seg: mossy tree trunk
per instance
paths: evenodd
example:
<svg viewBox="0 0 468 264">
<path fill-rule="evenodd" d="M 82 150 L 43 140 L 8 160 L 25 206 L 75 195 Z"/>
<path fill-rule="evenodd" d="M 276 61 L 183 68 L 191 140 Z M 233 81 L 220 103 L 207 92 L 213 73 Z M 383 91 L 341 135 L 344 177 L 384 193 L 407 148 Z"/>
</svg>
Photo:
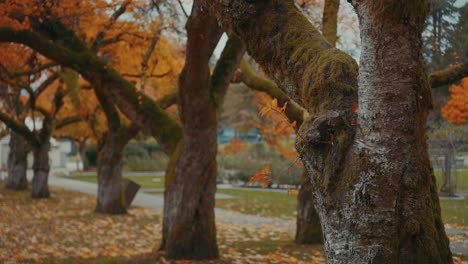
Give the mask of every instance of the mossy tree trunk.
<svg viewBox="0 0 468 264">
<path fill-rule="evenodd" d="M 166 179 L 166 183 L 162 249 L 166 249 L 169 259 L 213 259 L 218 257 L 214 211 L 217 169 L 216 159 L 217 149 L 217 112 L 223 101 L 226 91 L 231 79 L 239 65 L 246 48 L 237 37 L 230 37 L 210 77 L 209 59 L 222 33 L 216 20 L 199 1 L 195 1 L 187 26 L 188 40 L 185 65 L 179 80 L 179 113 L 183 126 L 183 138 L 171 158 Z"/>
<path fill-rule="evenodd" d="M 100 213 L 109 214 L 123 214 L 127 212 L 126 207 L 125 191 L 122 185 L 123 152 L 126 145 L 139 131 L 139 127 L 133 124 L 128 126 L 121 124 L 120 115 L 115 107 L 101 90 L 95 89 L 95 93 L 106 117 L 108 125 L 108 130 L 105 134 L 103 139 L 102 146 L 99 150 L 98 163 L 98 186 L 97 203 L 95 211 Z"/>
<path fill-rule="evenodd" d="M 315 201 L 313 193 L 313 187 L 310 178 L 305 171 L 301 180 L 301 188 L 298 196 L 298 200 L 295 242 L 299 244 L 303 244 L 320 243 L 322 240 L 322 232 L 318 215 L 315 209 Z M 332 46 L 336 46 L 337 38 L 338 12 L 339 10 L 340 0 L 325 0 L 324 9 L 322 19 L 322 32 L 323 36 Z"/>
<path fill-rule="evenodd" d="M 420 36 L 426 13 L 427 1 L 352 1 L 359 16 L 362 41 L 362 48 L 358 87 L 357 82 L 358 68 L 354 61 L 347 55 L 330 46 L 325 40 L 307 21 L 291 1 L 278 0 L 253 2 L 252 1 L 207 1 L 222 23 L 234 31 L 246 44 L 248 51 L 281 88 L 308 110 L 311 115 L 301 127 L 297 147 L 311 179 L 316 203 L 324 234 L 325 248 L 328 263 L 452 263 L 451 255 L 441 216 L 434 175 L 429 161 L 425 133 L 425 123 L 427 112 L 431 104 L 431 92 L 420 54 L 421 43 Z M 358 113 L 353 112 L 357 102 Z"/>
<path fill-rule="evenodd" d="M 217 113 L 222 104 L 231 79 L 238 67 L 245 51 L 245 45 L 236 37 L 230 37 L 225 46 L 210 78 L 208 64 L 208 60 L 218 41 L 221 32 L 217 26 L 216 21 L 206 13 L 200 5 L 196 2 L 188 25 L 189 43 L 187 53 L 187 61 L 180 79 L 180 88 L 179 101 L 181 117 L 184 129 L 184 137 L 172 155 L 166 173 L 166 180 L 163 228 L 162 250 L 166 250 L 169 258 L 176 259 L 184 258 L 191 259 L 210 259 L 217 258 L 216 233 L 214 218 L 214 197 L 216 189 Z M 209 36 L 206 40 L 200 36 Z M 199 46 L 203 48 L 199 54 Z"/>
<path fill-rule="evenodd" d="M 26 190 L 28 186 L 27 175 L 27 157 L 30 150 L 30 146 L 26 140 L 22 136 L 12 130 L 10 133 L 9 148 L 9 152 L 7 164 L 8 173 L 8 177 L 6 181 L 5 188 L 11 190 Z"/>
</svg>

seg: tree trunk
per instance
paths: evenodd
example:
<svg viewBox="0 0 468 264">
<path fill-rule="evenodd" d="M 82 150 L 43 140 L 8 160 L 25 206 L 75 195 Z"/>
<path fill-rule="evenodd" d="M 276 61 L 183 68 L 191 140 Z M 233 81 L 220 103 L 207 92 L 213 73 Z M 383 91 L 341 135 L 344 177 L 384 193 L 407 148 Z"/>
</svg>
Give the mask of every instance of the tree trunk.
<svg viewBox="0 0 468 264">
<path fill-rule="evenodd" d="M 79 147 L 78 149 L 81 161 L 82 161 L 82 170 L 84 171 L 88 171 L 90 168 L 89 162 L 88 158 L 86 154 L 86 146 L 87 138 L 86 138 L 80 142 L 79 143 Z"/>
<path fill-rule="evenodd" d="M 356 139 L 342 159 L 343 166 L 333 170 L 326 162 L 328 157 L 336 158 L 334 151 L 340 151 L 339 141 L 328 147 L 319 145 L 306 149 L 303 159 L 317 189 L 316 196 L 325 236 L 325 251 L 329 263 L 452 263 L 451 255 L 441 216 L 435 180 L 428 156 L 425 132 L 426 115 L 431 104 L 431 94 L 420 53 L 421 43 L 420 36 L 425 17 L 426 2 L 396 2 L 388 6 L 386 1 L 353 1 L 360 20 L 362 47 L 359 80 L 359 103 Z"/>
<path fill-rule="evenodd" d="M 8 169 L 8 177 L 5 186 L 6 189 L 13 190 L 26 190 L 28 186 L 27 175 L 27 158 L 30 148 L 28 142 L 21 136 L 15 132 L 11 131 L 10 136 L 9 146 L 10 150 L 8 157 L 7 165 Z"/>
<path fill-rule="evenodd" d="M 210 92 L 210 70 L 208 65 L 209 59 L 222 33 L 215 19 L 208 14 L 208 10 L 200 6 L 199 1 L 194 1 L 192 13 L 187 25 L 188 39 L 186 58 L 186 63 L 180 77 L 179 83 L 180 115 L 183 125 L 183 139 L 175 154 L 178 158 L 175 164 L 173 175 L 168 175 L 166 179 L 165 204 L 164 213 L 167 236 L 163 242 L 169 258 L 174 259 L 212 259 L 218 257 L 218 250 L 216 240 L 216 232 L 214 211 L 216 184 L 217 123 L 216 108 Z"/>
<path fill-rule="evenodd" d="M 451 263 L 451 255 L 441 216 L 435 180 L 428 156 L 425 132 L 426 115 L 431 103 L 431 93 L 420 54 L 421 43 L 420 36 L 426 13 L 427 1 L 352 0 L 359 17 L 362 41 L 361 68 L 359 75 L 359 91 L 356 91 L 357 67 L 348 56 L 331 47 L 307 21 L 294 5 L 293 1 L 276 0 L 266 1 L 218 1 L 205 1 L 217 14 L 220 21 L 231 29 L 246 43 L 247 49 L 270 77 L 275 79 L 281 88 L 309 111 L 310 116 L 300 128 L 297 147 L 312 182 L 316 204 L 324 233 L 325 249 L 328 263 Z M 358 105 L 357 120 L 354 109 Z"/>
<path fill-rule="evenodd" d="M 124 195 L 124 191 L 122 187 L 122 182 L 123 150 L 127 142 L 119 142 L 120 138 L 115 134 L 117 133 L 109 131 L 105 143 L 99 153 L 98 162 L 98 190 L 96 212 L 107 214 L 126 214 L 126 204 Z"/>
<path fill-rule="evenodd" d="M 102 147 L 99 151 L 98 164 L 98 192 L 96 212 L 108 214 L 122 214 L 126 213 L 127 201 L 125 197 L 125 189 L 122 183 L 123 151 L 128 141 L 134 137 L 139 132 L 139 127 L 134 124 L 127 126 L 121 124 L 120 115 L 113 103 L 100 89 L 94 89 L 96 96 L 105 114 L 107 120 L 108 128 Z"/>
<path fill-rule="evenodd" d="M 304 172 L 301 181 L 301 187 L 298 194 L 297 217 L 296 228 L 295 243 L 302 244 L 322 243 L 322 232 L 319 217 L 314 207 L 313 187 L 311 183 L 310 179 L 306 172 Z"/>
<path fill-rule="evenodd" d="M 49 198 L 50 196 L 48 185 L 48 179 L 50 168 L 49 162 L 49 158 L 48 154 L 50 149 L 50 137 L 46 137 L 39 145 L 33 147 L 33 157 L 34 155 L 33 169 L 34 173 L 32 183 L 32 198 Z"/>
<path fill-rule="evenodd" d="M 440 194 L 442 195 L 449 196 L 453 196 L 454 193 L 453 193 L 451 181 L 451 172 L 452 164 L 454 157 L 452 149 L 450 145 L 446 149 L 444 157 L 444 164 L 443 177 L 444 181 L 442 186 L 440 190 Z"/>
<path fill-rule="evenodd" d="M 301 188 L 298 196 L 297 217 L 295 242 L 299 244 L 304 244 L 319 243 L 323 241 L 322 236 L 322 232 L 318 215 L 315 209 L 315 205 L 313 193 L 313 187 L 309 177 L 305 171 L 301 180 Z M 325 0 L 324 9 L 322 19 L 322 32 L 323 36 L 332 46 L 336 46 L 337 36 L 338 13 L 340 2 L 339 0 Z"/>
</svg>

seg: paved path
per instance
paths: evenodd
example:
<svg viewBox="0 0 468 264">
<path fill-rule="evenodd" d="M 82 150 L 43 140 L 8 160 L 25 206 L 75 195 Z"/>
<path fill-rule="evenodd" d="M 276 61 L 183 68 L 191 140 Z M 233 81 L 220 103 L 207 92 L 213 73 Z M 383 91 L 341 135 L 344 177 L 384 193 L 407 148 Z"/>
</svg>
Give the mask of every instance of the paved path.
<svg viewBox="0 0 468 264">
<path fill-rule="evenodd" d="M 294 234 L 296 226 L 294 220 L 282 220 L 250 215 L 248 215 L 216 208 L 215 211 L 217 221 L 227 224 L 240 225 L 245 225 L 243 224 L 258 226 L 268 224 L 266 225 L 271 225 Z M 96 195 L 97 191 L 97 185 L 94 183 L 68 179 L 55 176 L 51 173 L 49 180 L 49 185 L 86 193 L 92 195 Z M 140 207 L 158 209 L 163 209 L 163 195 L 154 195 L 138 192 L 132 204 L 132 205 Z M 468 230 L 462 230 L 450 228 L 446 228 L 446 232 L 450 234 L 467 236 L 467 241 L 460 243 L 451 243 L 452 252 L 468 256 Z"/>
<path fill-rule="evenodd" d="M 294 221 L 290 220 L 279 220 L 275 219 L 243 214 L 216 208 L 215 211 L 217 220 L 223 223 L 232 224 L 248 224 L 257 225 L 268 224 L 284 226 L 293 233 L 295 229 Z M 77 180 L 67 179 L 64 177 L 59 177 L 55 176 L 51 173 L 49 177 L 49 185 L 60 187 L 67 189 L 81 192 L 92 195 L 96 195 L 97 191 L 97 184 Z M 141 191 L 137 193 L 132 205 L 140 207 L 156 209 L 163 209 L 163 195 L 157 195 L 147 194 Z M 216 194 L 216 199 L 223 199 L 228 198 L 228 195 Z"/>
</svg>

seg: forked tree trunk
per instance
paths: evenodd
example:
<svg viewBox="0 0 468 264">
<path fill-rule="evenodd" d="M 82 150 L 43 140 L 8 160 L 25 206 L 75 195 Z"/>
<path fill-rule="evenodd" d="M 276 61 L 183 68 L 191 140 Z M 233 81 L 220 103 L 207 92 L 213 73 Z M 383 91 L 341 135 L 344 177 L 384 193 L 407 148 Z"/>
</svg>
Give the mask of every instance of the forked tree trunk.
<svg viewBox="0 0 468 264">
<path fill-rule="evenodd" d="M 126 213 L 126 203 L 122 183 L 123 150 L 127 142 L 119 142 L 119 139 L 115 132 L 109 131 L 104 145 L 99 153 L 98 164 L 98 190 L 96 212 L 108 214 L 122 214 Z"/>
<path fill-rule="evenodd" d="M 161 248 L 166 250 L 169 258 L 174 259 L 213 259 L 218 257 L 214 211 L 217 169 L 216 161 L 217 145 L 217 109 L 222 105 L 227 88 L 245 52 L 245 46 L 237 37 L 231 36 L 227 42 L 210 78 L 209 59 L 222 33 L 215 18 L 210 15 L 205 7 L 201 5 L 199 1 L 195 1 L 193 7 L 191 16 L 187 25 L 188 41 L 185 65 L 179 80 L 179 98 L 180 114 L 183 125 L 183 137 L 172 156 L 167 170 L 163 226 L 163 238 Z"/>
<path fill-rule="evenodd" d="M 49 198 L 50 196 L 48 185 L 48 179 L 50 168 L 49 162 L 49 158 L 48 154 L 50 149 L 50 137 L 45 138 L 39 145 L 33 147 L 33 155 L 34 159 L 33 166 L 33 171 L 34 173 L 32 183 L 32 198 Z"/>
<path fill-rule="evenodd" d="M 304 172 L 301 181 L 301 187 L 298 194 L 297 217 L 296 222 L 296 226 L 295 243 L 302 244 L 322 243 L 322 232 L 320 224 L 320 220 L 318 215 L 315 209 L 315 205 L 313 193 L 313 187 L 310 179 L 306 172 Z"/>
<path fill-rule="evenodd" d="M 129 126 L 122 125 L 120 119 L 120 115 L 110 99 L 99 89 L 95 89 L 96 96 L 105 114 L 108 125 L 108 130 L 105 137 L 103 147 L 99 150 L 98 165 L 98 190 L 96 212 L 108 214 L 122 214 L 126 213 L 127 201 L 125 195 L 125 189 L 122 183 L 123 151 L 128 141 L 138 133 L 139 127 L 133 124 Z"/>
<path fill-rule="evenodd" d="M 6 181 L 5 188 L 11 190 L 26 190 L 28 186 L 27 175 L 27 157 L 30 150 L 30 147 L 27 141 L 21 136 L 15 132 L 11 131 L 10 135 L 9 148 L 9 152 L 7 164 L 8 172 L 8 177 Z"/>
<path fill-rule="evenodd" d="M 169 258 L 174 259 L 212 259 L 218 257 L 218 250 L 216 240 L 216 232 L 214 211 L 216 184 L 217 122 L 216 107 L 212 99 L 210 88 L 210 70 L 208 65 L 209 59 L 222 33 L 215 19 L 208 14 L 208 10 L 200 6 L 199 2 L 195 1 L 192 9 L 192 13 L 187 25 L 188 39 L 186 58 L 186 63 L 180 77 L 179 88 L 180 115 L 183 125 L 183 139 L 174 155 L 178 156 L 174 169 L 173 174 L 166 177 L 165 205 L 164 213 L 167 236 L 163 242 Z"/>
<path fill-rule="evenodd" d="M 247 45 L 247 49 L 269 76 L 275 79 L 282 89 L 308 110 L 311 115 L 301 127 L 297 147 L 313 183 L 315 199 L 324 234 L 325 250 L 328 263 L 452 263 L 451 255 L 441 216 L 435 180 L 428 156 L 425 132 L 425 123 L 428 110 L 431 104 L 431 93 L 420 53 L 421 45 L 420 36 L 426 13 L 427 1 L 351 0 L 359 16 L 362 41 L 362 48 L 358 92 L 356 82 L 357 68 L 350 57 L 329 46 L 295 7 L 293 1 L 278 0 L 264 1 L 205 1 L 217 14 L 220 21 L 230 27 Z M 353 108 L 358 104 L 357 118 Z"/>
</svg>

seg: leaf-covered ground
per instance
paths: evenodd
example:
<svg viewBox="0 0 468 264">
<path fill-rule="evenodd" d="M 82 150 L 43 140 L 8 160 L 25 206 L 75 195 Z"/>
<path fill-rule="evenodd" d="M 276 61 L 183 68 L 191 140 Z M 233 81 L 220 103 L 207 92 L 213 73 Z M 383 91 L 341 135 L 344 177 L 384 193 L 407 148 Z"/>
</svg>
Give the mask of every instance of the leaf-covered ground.
<svg viewBox="0 0 468 264">
<path fill-rule="evenodd" d="M 51 199 L 32 200 L 27 192 L 16 192 L 6 191 L 0 185 L 0 263 L 168 263 L 164 256 L 156 256 L 156 249 L 160 240 L 161 220 L 161 210 L 132 208 L 128 215 L 110 216 L 93 213 L 96 198 L 84 194 L 53 188 Z M 272 226 L 234 225 L 218 224 L 218 240 L 221 256 L 220 260 L 210 263 L 324 263 L 321 247 L 317 245 L 307 246 L 299 246 L 292 243 L 292 234 Z"/>
</svg>

